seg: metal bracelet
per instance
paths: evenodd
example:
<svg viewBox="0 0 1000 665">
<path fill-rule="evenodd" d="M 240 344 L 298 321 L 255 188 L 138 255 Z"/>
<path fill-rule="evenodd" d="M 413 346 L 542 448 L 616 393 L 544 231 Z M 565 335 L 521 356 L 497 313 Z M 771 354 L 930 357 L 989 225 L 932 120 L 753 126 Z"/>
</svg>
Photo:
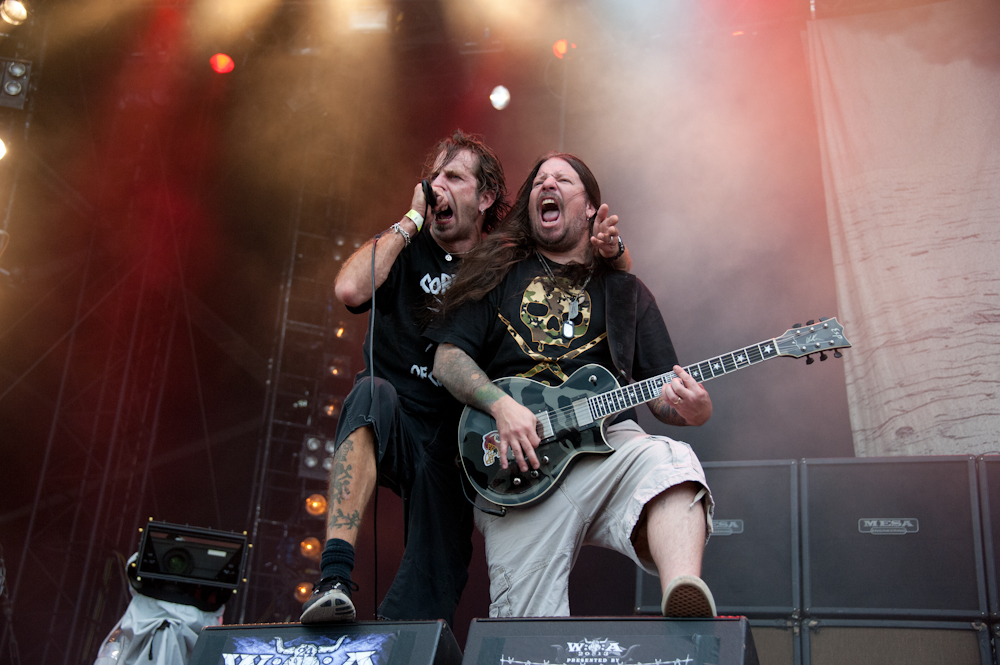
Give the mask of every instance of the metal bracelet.
<svg viewBox="0 0 1000 665">
<path fill-rule="evenodd" d="M 625 250 L 625 246 L 621 236 L 617 236 L 618 244 L 618 249 L 619 247 L 617 254 L 610 260 L 614 261 L 620 258 L 624 254 Z"/>
<path fill-rule="evenodd" d="M 393 232 L 399 234 L 403 237 L 404 241 L 404 247 L 409 246 L 410 242 L 411 242 L 410 235 L 402 228 L 401 224 L 398 222 L 391 226 L 391 229 Z"/>
</svg>

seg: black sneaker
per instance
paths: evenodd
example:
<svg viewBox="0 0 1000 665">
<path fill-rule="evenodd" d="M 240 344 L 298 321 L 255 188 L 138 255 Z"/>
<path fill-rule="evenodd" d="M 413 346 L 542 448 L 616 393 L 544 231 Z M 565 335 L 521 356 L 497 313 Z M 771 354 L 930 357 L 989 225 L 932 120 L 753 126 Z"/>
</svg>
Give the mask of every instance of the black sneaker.
<svg viewBox="0 0 1000 665">
<path fill-rule="evenodd" d="M 300 623 L 307 624 L 355 621 L 356 613 L 351 597 L 352 590 L 358 590 L 357 585 L 351 581 L 343 578 L 334 576 L 321 579 L 314 589 L 311 596 L 303 605 L 303 611 L 300 617 Z"/>
</svg>

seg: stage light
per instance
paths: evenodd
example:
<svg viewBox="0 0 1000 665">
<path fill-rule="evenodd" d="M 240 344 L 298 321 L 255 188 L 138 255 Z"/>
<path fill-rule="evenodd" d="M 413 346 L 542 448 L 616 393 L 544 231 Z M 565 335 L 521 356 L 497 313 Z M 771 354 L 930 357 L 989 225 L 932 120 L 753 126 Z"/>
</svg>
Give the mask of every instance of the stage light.
<svg viewBox="0 0 1000 665">
<path fill-rule="evenodd" d="M 298 477 L 314 479 L 324 481 L 328 480 L 328 472 L 332 465 L 332 456 L 334 452 L 334 439 L 321 435 L 311 434 L 304 437 L 299 454 L 299 460 Z M 307 499 L 307 510 L 314 497 L 320 495 L 314 495 Z M 324 504 L 319 514 L 323 514 L 325 510 L 325 499 Z"/>
<path fill-rule="evenodd" d="M 313 585 L 311 582 L 302 582 L 297 585 L 294 594 L 294 596 L 299 603 L 305 603 L 309 598 L 312 593 Z"/>
<path fill-rule="evenodd" d="M 739 31 L 734 31 L 732 34 L 732 36 L 741 36 L 745 34 L 745 32 L 741 30 L 737 30 Z"/>
<path fill-rule="evenodd" d="M 313 516 L 321 516 L 325 515 L 327 507 L 327 499 L 322 495 L 317 493 L 309 496 L 306 500 L 305 508 L 307 513 Z"/>
<path fill-rule="evenodd" d="M 490 94 L 490 101 L 494 108 L 498 110 L 502 110 L 506 108 L 510 101 L 511 97 L 509 90 L 505 87 L 501 85 L 497 85 Z"/>
<path fill-rule="evenodd" d="M 335 355 L 329 354 L 324 358 L 329 376 L 333 378 L 349 378 L 350 374 L 350 358 L 343 355 Z"/>
<path fill-rule="evenodd" d="M 570 43 L 565 39 L 560 39 L 554 43 L 552 48 L 554 54 L 557 58 L 562 59 L 566 56 L 570 49 L 576 49 L 576 43 Z"/>
<path fill-rule="evenodd" d="M 318 560 L 321 554 L 321 546 L 318 539 L 312 536 L 305 538 L 300 542 L 300 552 L 305 558 Z"/>
<path fill-rule="evenodd" d="M 27 10 L 23 3 L 18 0 L 4 0 L 0 6 L 0 17 L 6 22 L 12 25 L 21 25 L 27 18 Z"/>
<path fill-rule="evenodd" d="M 217 53 L 210 58 L 210 65 L 215 72 L 222 74 L 233 71 L 235 64 L 231 57 L 223 53 Z"/>
<path fill-rule="evenodd" d="M 326 398 L 323 408 L 323 413 L 328 417 L 339 417 L 343 401 L 335 397 Z"/>
<path fill-rule="evenodd" d="M 384 32 L 388 31 L 389 18 L 387 9 L 369 8 L 371 9 L 357 9 L 350 12 L 348 19 L 349 28 L 353 31 L 366 32 Z"/>
<path fill-rule="evenodd" d="M 0 74 L 0 106 L 20 109 L 24 108 L 29 85 L 30 71 L 31 62 L 16 60 L 0 60 L 0 66 L 3 70 Z"/>
<path fill-rule="evenodd" d="M 6 155 L 7 149 L 5 144 L 3 140 L 1 138 L 0 140 L 0 159 L 1 159 Z"/>
</svg>

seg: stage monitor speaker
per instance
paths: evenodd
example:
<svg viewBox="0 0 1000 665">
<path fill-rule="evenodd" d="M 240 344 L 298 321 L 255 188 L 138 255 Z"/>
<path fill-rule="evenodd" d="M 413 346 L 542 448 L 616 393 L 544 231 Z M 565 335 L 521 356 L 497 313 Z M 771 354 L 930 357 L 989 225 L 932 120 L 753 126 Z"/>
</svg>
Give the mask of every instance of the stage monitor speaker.
<svg viewBox="0 0 1000 665">
<path fill-rule="evenodd" d="M 752 618 L 777 617 L 797 617 L 801 609 L 797 464 L 793 461 L 704 462 L 706 477 L 716 503 L 712 536 L 705 548 L 701 575 L 712 591 L 720 614 L 745 615 Z M 637 569 L 636 607 L 640 614 L 660 614 L 660 580 Z"/>
<path fill-rule="evenodd" d="M 937 622 L 872 620 L 866 621 L 852 620 L 822 619 L 803 621 L 803 665 L 991 665 L 992 657 L 989 630 L 981 622 Z"/>
<path fill-rule="evenodd" d="M 208 626 L 202 630 L 191 657 L 189 665 L 270 665 L 274 663 L 312 663 L 349 665 L 459 665 L 462 661 L 462 654 L 448 625 L 443 621 L 424 621 L 402 622 L 381 621 L 316 625 L 288 624 L 271 624 Z"/>
<path fill-rule="evenodd" d="M 492 619 L 476 619 L 470 624 L 463 665 L 542 665 L 549 664 L 586 665 L 758 665 L 758 660 L 749 624 L 745 617 L 711 619 L 672 619 L 646 617 L 628 618 L 567 618 Z"/>
<path fill-rule="evenodd" d="M 981 515 L 983 527 L 983 538 L 985 550 L 985 561 L 989 614 L 991 621 L 1000 621 L 1000 583 L 998 585 L 996 558 L 1000 553 L 1000 455 L 996 454 L 982 455 L 977 459 Z"/>
<path fill-rule="evenodd" d="M 804 460 L 801 465 L 804 613 L 811 617 L 983 619 L 987 615 L 981 531 L 974 458 L 970 456 Z"/>
</svg>

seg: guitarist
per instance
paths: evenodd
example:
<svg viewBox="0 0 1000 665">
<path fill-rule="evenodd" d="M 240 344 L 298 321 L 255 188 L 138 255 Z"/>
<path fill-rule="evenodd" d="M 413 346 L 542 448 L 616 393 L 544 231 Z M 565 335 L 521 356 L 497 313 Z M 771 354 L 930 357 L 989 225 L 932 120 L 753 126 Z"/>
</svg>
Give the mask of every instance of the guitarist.
<svg viewBox="0 0 1000 665">
<path fill-rule="evenodd" d="M 705 389 L 679 366 L 665 326 L 651 293 L 633 275 L 612 270 L 608 257 L 593 248 L 590 229 L 600 209 L 606 215 L 595 176 L 579 158 L 562 152 L 542 156 L 525 181 L 502 228 L 467 255 L 442 304 L 443 317 L 425 334 L 438 343 L 433 373 L 457 399 L 493 417 L 497 422 L 500 467 L 508 467 L 508 448 L 522 473 L 540 468 L 535 415 L 490 381 L 514 374 L 556 386 L 577 369 L 589 363 L 601 364 L 624 383 L 673 370 L 677 375 L 649 405 L 656 418 L 670 425 L 702 425 L 712 414 L 712 403 Z M 506 515 L 477 512 L 475 520 L 484 537 L 491 582 L 491 617 L 568 615 L 568 577 L 581 545 L 590 544 L 618 550 L 661 579 L 663 598 L 661 607 L 665 616 L 714 617 L 714 598 L 699 574 L 714 505 L 700 463 L 688 444 L 644 433 L 629 409 L 605 429 L 613 454 L 581 456 L 563 475 L 561 484 L 539 502 L 507 509 Z"/>
</svg>

